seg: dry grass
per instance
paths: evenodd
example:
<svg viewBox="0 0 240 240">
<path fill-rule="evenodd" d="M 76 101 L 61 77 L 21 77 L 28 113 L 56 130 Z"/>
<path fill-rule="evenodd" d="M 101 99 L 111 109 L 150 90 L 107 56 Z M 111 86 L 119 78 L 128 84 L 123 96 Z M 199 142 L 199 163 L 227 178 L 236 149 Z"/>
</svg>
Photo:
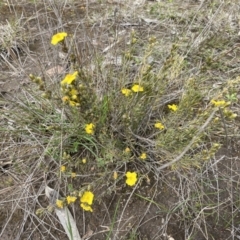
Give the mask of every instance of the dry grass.
<svg viewBox="0 0 240 240">
<path fill-rule="evenodd" d="M 68 207 L 77 223 L 78 230 L 83 239 L 239 239 L 239 199 L 238 195 L 239 173 L 239 118 L 233 115 L 239 113 L 239 70 L 238 63 L 239 5 L 237 1 L 210 1 L 120 2 L 93 2 L 81 3 L 73 1 L 9 2 L 0 6 L 0 12 L 9 11 L 12 15 L 8 22 L 3 22 L 0 29 L 5 28 L 0 34 L 1 66 L 4 76 L 0 79 L 2 88 L 0 101 L 1 113 L 1 141 L 0 168 L 1 187 L 0 212 L 0 237 L 8 239 L 68 239 L 54 212 L 55 204 L 49 204 L 44 192 L 46 184 L 63 196 L 74 195 L 90 190 L 94 193 L 93 214 L 80 209 L 79 200 Z M 76 88 L 81 83 L 80 107 L 73 107 L 63 104 L 60 83 L 68 72 L 79 71 Z M 53 34 L 64 31 L 69 33 L 66 39 L 67 52 L 63 52 L 61 46 L 51 46 L 50 41 Z M 136 83 L 144 87 L 144 91 L 125 97 L 120 90 L 124 88 L 130 89 Z M 138 180 L 135 186 L 126 186 L 125 175 L 128 171 L 137 171 Z M 217 108 L 211 103 L 212 99 L 229 101 L 229 107 Z M 85 133 L 85 125 L 93 122 L 96 126 L 94 136 Z M 30 81 L 29 74 L 41 77 L 43 83 Z M 164 126 L 164 130 L 155 129 L 154 124 L 160 121 Z M 169 110 L 168 105 L 178 105 L 178 111 Z M 142 152 L 147 154 L 147 160 L 140 159 Z M 68 169 L 64 172 L 59 171 L 63 165 Z M 113 172 L 118 173 L 118 179 L 113 179 Z M 76 172 L 76 178 L 71 177 L 72 172 Z M 130 152 L 124 151 L 128 147 Z"/>
</svg>

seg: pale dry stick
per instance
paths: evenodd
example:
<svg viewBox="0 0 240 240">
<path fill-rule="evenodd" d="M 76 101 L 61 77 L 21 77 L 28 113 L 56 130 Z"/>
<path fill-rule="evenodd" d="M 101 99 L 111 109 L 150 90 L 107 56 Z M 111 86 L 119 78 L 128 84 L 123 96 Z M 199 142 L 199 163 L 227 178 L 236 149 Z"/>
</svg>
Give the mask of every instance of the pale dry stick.
<svg viewBox="0 0 240 240">
<path fill-rule="evenodd" d="M 24 207 L 21 207 L 18 201 L 17 203 L 18 207 L 23 210 L 23 216 L 21 220 L 21 224 L 18 226 L 18 230 L 19 228 L 16 238 L 15 236 L 15 240 L 20 240 L 22 236 L 22 234 L 24 231 L 24 229 L 26 225 L 27 221 L 31 215 L 31 210 L 30 212 L 28 208 L 29 204 L 29 195 L 25 202 Z M 27 193 L 29 193 L 30 189 L 29 187 L 27 190 L 26 188 Z"/>
<path fill-rule="evenodd" d="M 195 218 L 194 220 L 193 218 L 191 232 L 189 234 L 190 237 L 193 233 L 196 226 L 198 226 L 200 227 L 198 227 L 200 231 L 201 229 L 201 228 L 198 223 L 197 222 L 198 219 L 200 219 L 205 210 L 212 210 L 217 208 L 222 205 L 227 204 L 225 203 L 229 202 L 229 199 L 227 199 L 223 202 L 219 204 L 221 205 L 217 206 L 209 207 L 207 206 L 201 209 Z M 202 230 L 201 232 L 203 233 Z M 189 239 L 191 238 L 186 238 Z M 210 238 L 205 238 L 208 239 Z"/>
<path fill-rule="evenodd" d="M 120 31 L 117 35 L 117 37 L 116 41 L 111 44 L 105 48 L 102 52 L 102 53 L 106 53 L 110 50 L 114 48 L 117 44 L 124 40 L 124 38 L 126 35 L 126 30 L 124 30 Z"/>
<path fill-rule="evenodd" d="M 33 39 L 37 39 L 41 40 L 42 44 L 41 45 L 43 49 L 41 49 L 41 54 L 39 53 L 37 57 L 42 57 L 47 58 L 43 61 L 48 63 L 52 61 L 49 55 L 49 47 L 46 43 L 45 35 L 46 37 L 48 33 L 49 35 L 49 31 L 53 32 L 59 29 L 59 26 L 53 27 L 49 27 L 49 29 L 45 29 L 48 27 L 43 27 L 43 25 L 41 22 L 41 16 L 46 13 L 49 12 L 49 7 L 47 3 L 49 2 L 49 3 L 51 8 L 52 6 L 52 1 L 48 1 L 48 2 L 44 1 L 43 2 L 43 6 L 45 13 L 40 14 L 39 10 L 34 13 L 36 16 L 35 18 L 37 22 L 36 22 L 35 26 L 37 29 L 38 30 L 36 34 L 34 34 Z M 48 18 L 48 14 L 45 19 L 48 26 L 50 26 L 55 25 L 50 23 L 51 18 Z M 28 54 L 31 60 L 35 60 L 33 61 L 36 62 L 35 57 L 36 59 L 36 56 L 32 56 L 30 53 Z M 39 66 L 39 63 L 37 63 L 37 66 Z M 54 8 L 53 11 L 54 13 Z"/>
<path fill-rule="evenodd" d="M 48 3 L 51 9 L 52 9 L 54 13 L 57 18 L 57 20 L 61 28 L 63 26 L 62 19 L 63 11 L 67 3 L 67 1 L 66 0 L 62 2 L 60 1 L 45 1 L 44 3 L 46 8 L 47 7 L 49 6 L 47 5 Z M 60 5 L 57 5 L 58 4 Z"/>
<path fill-rule="evenodd" d="M 150 208 L 153 203 L 154 202 L 152 202 L 157 193 L 157 189 L 156 188 L 153 194 L 152 198 L 149 203 L 143 215 L 142 215 L 140 220 L 139 221 L 139 222 L 135 228 L 137 229 L 148 222 L 152 220 L 151 219 L 155 218 L 156 216 L 153 217 L 143 222 L 142 222 L 144 219 L 146 215 L 149 211 Z"/>
<path fill-rule="evenodd" d="M 169 162 L 164 164 L 158 168 L 157 167 L 157 171 L 159 171 L 168 167 L 177 162 L 181 160 L 184 155 L 188 152 L 191 147 L 197 139 L 198 137 L 205 129 L 211 121 L 213 118 L 215 114 L 218 109 L 214 109 L 213 111 L 206 121 L 200 128 L 199 130 L 186 147 L 180 155 L 173 160 Z"/>
<path fill-rule="evenodd" d="M 221 156 L 217 161 L 215 158 L 215 162 L 211 165 L 211 168 L 217 164 L 224 159 L 225 159 L 226 156 L 225 155 Z M 204 174 L 209 170 L 207 169 L 202 173 Z"/>
<path fill-rule="evenodd" d="M 17 200 L 16 198 L 16 203 L 13 207 L 10 215 L 6 221 L 5 225 L 3 226 L 1 230 L 3 230 L 0 233 L 0 239 L 6 229 L 9 223 L 13 216 L 13 213 L 18 209 L 19 203 L 26 192 L 31 186 L 30 184 L 31 182 L 32 177 L 34 173 L 31 174 L 30 174 L 26 180 L 26 181 L 22 186 L 22 190 L 20 196 L 18 196 Z M 23 221 L 21 225 L 20 227 L 19 225 L 19 232 L 21 232 L 21 230 L 23 227 L 26 221 Z"/>
<path fill-rule="evenodd" d="M 86 8 L 85 6 L 86 12 L 86 18 L 89 19 L 89 2 L 90 1 L 86 0 Z"/>
<path fill-rule="evenodd" d="M 128 198 L 128 199 L 122 211 L 121 215 L 119 219 L 119 222 L 117 226 L 117 229 L 116 232 L 119 228 L 119 224 L 120 226 L 121 221 L 123 218 L 123 216 L 128 205 L 131 198 L 138 186 L 140 181 L 138 181 L 138 182 L 132 191 L 129 197 Z M 114 236 L 113 240 L 116 240 L 117 238 L 117 236 Z"/>
<path fill-rule="evenodd" d="M 8 6 L 10 13 L 12 13 L 11 5 L 13 5 L 7 0 L 6 3 L 7 1 L 6 5 Z"/>
<path fill-rule="evenodd" d="M 39 194 L 31 194 L 31 189 L 33 186 L 34 182 L 40 182 L 38 181 L 42 179 L 42 177 L 41 175 L 38 179 L 34 177 L 37 169 L 37 167 L 35 167 L 32 174 L 31 173 L 32 177 L 30 179 L 29 186 L 26 186 L 24 192 L 26 192 L 25 196 L 18 199 L 18 200 L 16 203 L 17 207 L 23 210 L 23 214 L 24 212 L 21 224 L 18 227 L 18 232 L 16 238 L 15 236 L 15 240 L 21 239 L 22 233 L 23 233 L 26 226 L 28 220 L 35 216 L 33 209 L 36 204 L 36 201 L 38 201 Z M 21 207 L 20 200 L 25 200 L 25 207 Z M 26 185 L 29 182 L 25 182 Z M 44 184 L 43 182 L 42 186 Z"/>
<path fill-rule="evenodd" d="M 14 71 L 14 73 L 18 72 L 18 69 L 13 66 L 13 64 L 11 64 L 5 56 L 4 56 L 1 52 L 0 57 L 3 58 L 4 62 L 8 64 L 7 65 Z"/>
<path fill-rule="evenodd" d="M 193 218 L 196 222 L 195 226 L 196 225 L 197 226 L 201 225 L 203 227 L 198 229 L 203 235 L 206 238 L 204 239 L 209 239 L 207 234 L 206 225 L 206 221 L 204 215 L 202 216 L 201 214 L 202 218 L 196 219 L 193 216 Z M 190 185 L 189 185 L 185 187 L 188 193 L 188 197 L 186 201 L 186 209 L 190 209 L 189 210 L 193 212 L 191 213 L 195 213 L 196 212 L 194 207 L 192 206 L 191 195 L 192 197 L 192 192 L 194 192 L 194 190 L 192 190 L 192 186 Z M 192 221 L 184 221 L 185 234 L 185 238 L 188 239 L 189 239 L 189 235 L 191 236 L 192 233 L 189 234 L 189 232 L 194 232 L 194 228 L 192 228 Z M 202 200 L 201 193 L 198 193 L 197 198 L 199 200 L 197 200 L 201 207 L 203 205 Z M 193 184 L 196 185 L 196 189 L 198 189 L 197 185 L 197 181 L 196 184 L 194 180 L 193 179 Z M 182 207 L 182 211 L 185 212 L 185 209 L 183 208 Z M 206 231 L 206 235 L 205 233 Z"/>
<path fill-rule="evenodd" d="M 231 227 L 232 239 L 234 240 L 235 238 L 235 227 L 237 224 L 235 221 L 236 219 L 234 215 L 235 215 L 235 206 L 233 198 L 234 198 L 234 190 L 232 181 L 230 181 L 230 186 L 228 191 L 230 195 L 229 198 L 231 209 L 231 217 L 232 215 Z M 232 178 L 233 174 L 233 161 L 232 161 L 233 159 L 231 158 L 230 164 L 231 170 L 230 168 L 231 172 L 231 177 L 229 178 Z M 237 211 L 239 211 L 238 209 Z"/>
<path fill-rule="evenodd" d="M 211 28 L 211 25 L 214 21 L 216 17 L 217 16 L 218 16 L 220 10 L 223 5 L 223 3 L 221 3 L 214 14 L 213 15 L 209 20 L 209 22 L 200 33 L 194 40 L 194 41 L 190 47 L 189 48 L 186 54 L 187 55 L 188 55 L 190 51 L 194 48 L 198 48 L 201 42 L 202 42 L 206 39 L 207 35 L 208 37 L 207 32 L 208 34 Z M 200 7 L 199 10 L 202 7 L 202 3 Z M 205 1 L 201 2 L 203 3 Z"/>
<path fill-rule="evenodd" d="M 218 165 L 217 165 L 222 159 L 226 159 L 224 154 L 220 159 L 216 160 L 217 159 L 214 159 L 214 163 L 212 163 L 210 167 L 211 167 L 216 184 L 216 190 L 215 190 L 217 194 L 217 202 L 219 203 L 221 202 L 220 197 L 220 188 L 218 179 L 220 178 L 219 175 Z M 220 218 L 220 209 L 218 204 L 217 219 L 218 222 Z M 209 169 L 208 168 L 202 173 L 204 174 L 206 173 L 207 174 Z"/>
<path fill-rule="evenodd" d="M 178 191 L 180 193 L 178 194 L 179 200 L 171 210 L 171 212 L 175 212 L 179 207 L 180 212 L 183 216 L 183 218 L 188 220 L 188 214 L 192 215 L 195 211 L 194 206 L 192 206 L 193 202 L 192 195 L 193 192 L 197 191 L 197 202 L 201 205 L 203 204 L 202 202 L 201 195 L 198 191 L 199 187 L 197 185 L 197 181 L 195 180 L 191 180 L 185 176 L 183 174 L 182 178 L 180 175 L 179 180 L 180 178 L 179 188 L 175 190 L 177 194 Z M 185 221 L 184 219 L 183 223 L 184 233 L 185 235 L 185 239 L 188 239 L 189 232 L 191 228 L 191 221 Z M 197 190 L 194 190 L 194 186 L 195 188 Z M 180 171 L 179 174 L 181 174 Z M 187 209 L 187 214 L 186 212 Z M 203 234 L 205 237 L 204 233 Z"/>
</svg>

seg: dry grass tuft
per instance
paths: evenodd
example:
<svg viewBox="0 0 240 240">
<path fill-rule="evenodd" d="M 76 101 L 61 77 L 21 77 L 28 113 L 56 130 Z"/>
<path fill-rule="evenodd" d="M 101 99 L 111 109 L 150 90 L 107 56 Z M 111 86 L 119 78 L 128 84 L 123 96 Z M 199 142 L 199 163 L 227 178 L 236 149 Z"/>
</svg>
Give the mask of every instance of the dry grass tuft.
<svg viewBox="0 0 240 240">
<path fill-rule="evenodd" d="M 0 7 L 0 11 L 14 12 L 14 20 L 0 23 L 0 41 L 1 69 L 4 73 L 1 79 L 0 112 L 1 142 L 0 163 L 1 192 L 0 203 L 0 237 L 11 239 L 65 239 L 72 236 L 71 228 L 62 226 L 58 216 L 68 207 L 82 239 L 239 239 L 238 193 L 239 148 L 239 105 L 238 100 L 240 80 L 238 62 L 239 49 L 238 38 L 239 31 L 238 2 L 196 1 L 134 2 L 94 2 L 80 3 L 75 1 L 41 2 L 23 3 L 7 3 L 8 8 Z M 50 196 L 54 201 L 48 201 L 44 192 L 47 185 L 53 189 L 57 196 Z M 51 45 L 51 38 L 58 33 L 62 34 L 55 36 L 56 44 Z M 67 236 L 64 230 L 69 229 Z"/>
</svg>

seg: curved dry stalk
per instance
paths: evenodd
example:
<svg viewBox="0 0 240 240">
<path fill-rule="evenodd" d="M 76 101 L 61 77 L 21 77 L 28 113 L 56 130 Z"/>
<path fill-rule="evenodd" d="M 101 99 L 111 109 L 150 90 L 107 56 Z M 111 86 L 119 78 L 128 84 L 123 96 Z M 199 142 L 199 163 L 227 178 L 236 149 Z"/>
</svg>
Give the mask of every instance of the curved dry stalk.
<svg viewBox="0 0 240 240">
<path fill-rule="evenodd" d="M 218 109 L 215 109 L 208 118 L 205 122 L 200 128 L 198 132 L 196 134 L 192 139 L 190 142 L 178 157 L 176 157 L 176 158 L 169 162 L 164 164 L 158 168 L 156 169 L 159 171 L 168 167 L 177 162 L 181 160 L 182 158 L 188 151 L 197 139 L 199 135 L 203 132 L 213 118 L 215 114 Z"/>
</svg>

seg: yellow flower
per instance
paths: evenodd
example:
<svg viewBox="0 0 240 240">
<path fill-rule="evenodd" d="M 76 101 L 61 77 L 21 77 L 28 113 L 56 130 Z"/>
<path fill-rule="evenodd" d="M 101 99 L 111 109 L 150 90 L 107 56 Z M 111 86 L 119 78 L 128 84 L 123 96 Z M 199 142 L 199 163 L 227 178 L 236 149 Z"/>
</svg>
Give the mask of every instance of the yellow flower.
<svg viewBox="0 0 240 240">
<path fill-rule="evenodd" d="M 69 103 L 70 106 L 75 107 L 80 106 L 80 104 L 74 101 L 70 100 Z"/>
<path fill-rule="evenodd" d="M 122 94 L 126 96 L 127 98 L 130 94 L 131 96 L 132 91 L 130 89 L 124 88 L 122 89 L 121 90 Z"/>
<path fill-rule="evenodd" d="M 236 118 L 238 115 L 233 113 L 228 117 L 231 119 L 231 120 Z"/>
<path fill-rule="evenodd" d="M 154 124 L 154 127 L 158 129 L 163 130 L 164 129 L 164 125 L 160 122 L 158 122 Z"/>
<path fill-rule="evenodd" d="M 64 96 L 62 99 L 63 102 L 65 103 L 69 101 L 69 97 L 68 96 Z"/>
<path fill-rule="evenodd" d="M 87 161 L 85 157 L 83 160 L 82 158 L 82 163 L 85 164 L 86 164 Z"/>
<path fill-rule="evenodd" d="M 61 173 L 62 172 L 65 172 L 66 170 L 66 166 L 62 165 L 60 168 Z"/>
<path fill-rule="evenodd" d="M 68 85 L 72 84 L 72 83 L 76 78 L 78 74 L 78 73 L 76 70 L 75 72 L 71 74 L 67 74 L 63 80 L 61 81 L 61 85 L 65 85 L 68 84 Z"/>
<path fill-rule="evenodd" d="M 70 204 L 75 202 L 77 198 L 78 197 L 72 196 L 67 196 L 67 203 Z"/>
<path fill-rule="evenodd" d="M 59 208 L 63 208 L 63 201 L 61 200 L 56 200 L 56 206 Z"/>
<path fill-rule="evenodd" d="M 80 206 L 86 211 L 88 211 L 93 212 L 93 211 L 92 207 L 85 203 L 81 203 Z"/>
<path fill-rule="evenodd" d="M 70 89 L 72 90 L 68 93 L 72 96 L 79 94 L 78 93 L 78 91 L 77 90 L 73 88 L 74 89 Z"/>
<path fill-rule="evenodd" d="M 178 106 L 174 104 L 170 105 L 168 105 L 168 108 L 173 111 L 177 111 L 178 110 Z"/>
<path fill-rule="evenodd" d="M 77 98 L 77 95 L 73 95 L 70 97 L 74 100 L 77 100 L 78 96 Z"/>
<path fill-rule="evenodd" d="M 92 207 L 91 209 L 92 202 L 93 204 L 94 194 L 92 192 L 88 191 L 87 191 L 81 196 L 80 201 L 80 205 L 85 211 L 89 211 L 93 212 Z"/>
<path fill-rule="evenodd" d="M 144 91 L 143 87 L 138 84 L 134 84 L 131 89 L 132 89 L 133 92 L 143 92 Z"/>
<path fill-rule="evenodd" d="M 85 129 L 86 133 L 89 134 L 93 135 L 94 133 L 95 125 L 92 123 L 88 124 L 86 124 Z"/>
<path fill-rule="evenodd" d="M 130 153 L 131 151 L 132 150 L 128 147 L 127 148 L 126 147 L 124 151 L 126 152 L 124 153 Z"/>
<path fill-rule="evenodd" d="M 85 191 L 83 195 L 81 196 L 80 201 L 82 203 L 89 204 L 87 205 L 92 205 L 94 197 L 94 194 L 90 191 Z"/>
<path fill-rule="evenodd" d="M 53 45 L 59 44 L 58 43 L 63 41 L 67 35 L 67 33 L 65 32 L 62 32 L 58 33 L 52 36 L 51 43 Z"/>
<path fill-rule="evenodd" d="M 211 103 L 216 107 L 225 107 L 229 105 L 230 103 L 231 102 L 227 102 L 223 100 L 218 101 L 212 100 L 211 99 Z"/>
<path fill-rule="evenodd" d="M 113 178 L 115 181 L 118 177 L 118 174 L 115 170 L 113 174 Z"/>
<path fill-rule="evenodd" d="M 71 178 L 75 178 L 76 176 L 76 172 L 72 172 L 71 174 Z"/>
<path fill-rule="evenodd" d="M 145 160 L 147 158 L 147 154 L 146 153 L 142 153 L 139 157 L 140 159 Z"/>
<path fill-rule="evenodd" d="M 130 186 L 134 186 L 136 184 L 137 180 L 137 173 L 135 172 L 127 172 L 126 175 L 127 180 L 126 178 L 126 184 Z"/>
</svg>

